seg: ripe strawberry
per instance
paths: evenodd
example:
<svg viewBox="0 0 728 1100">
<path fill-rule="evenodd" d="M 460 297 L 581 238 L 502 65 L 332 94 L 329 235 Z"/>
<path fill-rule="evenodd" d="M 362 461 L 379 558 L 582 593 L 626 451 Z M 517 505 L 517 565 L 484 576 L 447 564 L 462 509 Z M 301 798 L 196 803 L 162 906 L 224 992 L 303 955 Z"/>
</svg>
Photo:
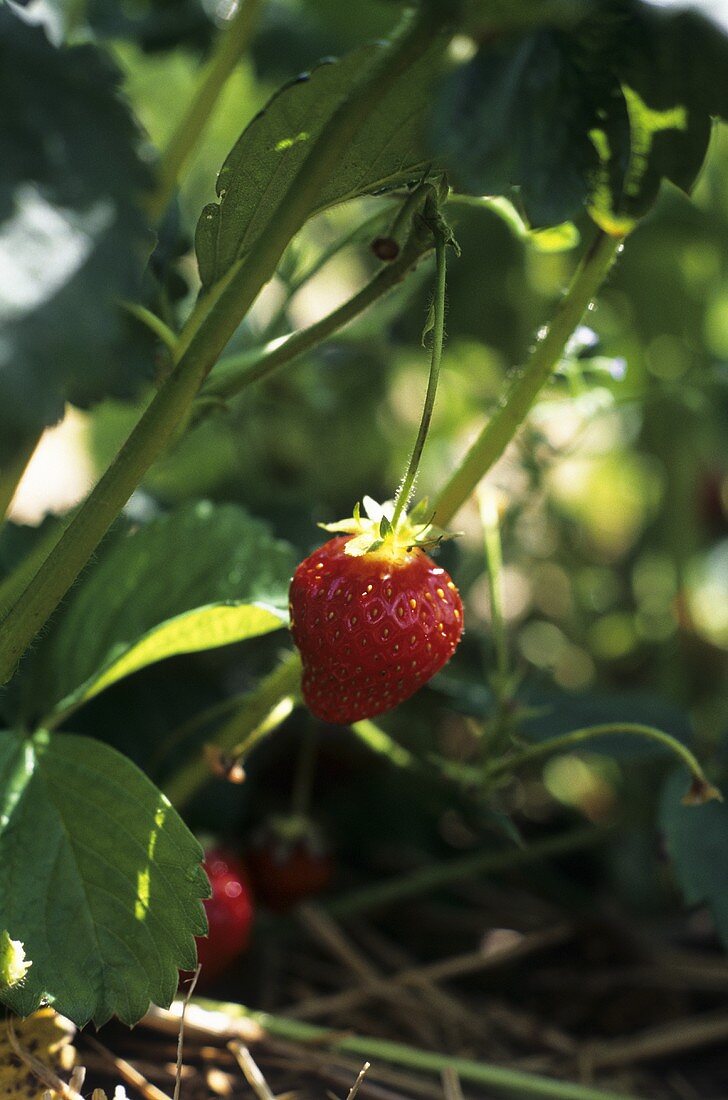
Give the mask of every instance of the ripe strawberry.
<svg viewBox="0 0 728 1100">
<path fill-rule="evenodd" d="M 356 510 L 353 519 L 325 527 L 329 530 L 349 532 L 327 541 L 298 566 L 290 587 L 291 630 L 303 662 L 303 696 L 313 714 L 330 723 L 348 724 L 387 711 L 411 696 L 449 660 L 458 645 L 463 629 L 462 604 L 456 587 L 447 573 L 416 544 L 431 535 L 430 524 L 414 522 L 415 512 L 392 529 L 390 505 L 383 508 L 364 498 L 370 519 L 362 519 Z"/>
<path fill-rule="evenodd" d="M 306 818 L 273 818 L 254 838 L 247 855 L 247 865 L 256 898 L 274 912 L 285 912 L 307 898 L 316 896 L 325 890 L 331 879 L 334 867 L 333 859 L 327 851 L 317 830 Z"/>
<path fill-rule="evenodd" d="M 235 959 L 248 948 L 253 920 L 253 901 L 243 861 L 232 852 L 221 847 L 207 851 L 204 864 L 212 889 L 212 896 L 204 902 L 209 927 L 208 937 L 197 937 L 198 960 L 202 967 L 201 981 L 212 979 L 222 974 Z"/>
</svg>

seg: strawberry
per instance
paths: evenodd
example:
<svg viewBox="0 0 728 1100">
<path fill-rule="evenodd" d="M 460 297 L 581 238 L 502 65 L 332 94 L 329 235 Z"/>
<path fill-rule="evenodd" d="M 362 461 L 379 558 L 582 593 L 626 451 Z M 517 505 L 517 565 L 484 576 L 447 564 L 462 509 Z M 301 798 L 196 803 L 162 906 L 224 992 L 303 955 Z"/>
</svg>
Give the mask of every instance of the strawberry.
<svg viewBox="0 0 728 1100">
<path fill-rule="evenodd" d="M 212 979 L 221 975 L 235 959 L 248 948 L 254 915 L 252 894 L 247 881 L 245 866 L 240 858 L 228 849 L 216 848 L 206 852 L 204 866 L 212 886 L 212 896 L 204 902 L 208 923 L 208 936 L 197 938 L 198 961 L 201 965 L 201 981 Z"/>
<path fill-rule="evenodd" d="M 325 890 L 331 879 L 334 868 L 333 859 L 327 851 L 317 830 L 308 819 L 295 816 L 283 818 L 274 818 L 254 837 L 246 858 L 251 881 L 257 898 L 274 912 L 285 912 L 307 898 L 316 896 Z"/>
<path fill-rule="evenodd" d="M 463 613 L 459 592 L 450 577 L 420 547 L 437 540 L 430 524 L 415 522 L 417 510 L 391 527 L 392 504 L 381 507 L 365 497 L 368 520 L 361 517 L 357 508 L 353 518 L 323 527 L 328 530 L 347 532 L 327 541 L 298 566 L 290 587 L 291 630 L 303 662 L 302 690 L 307 705 L 316 716 L 330 723 L 347 724 L 386 712 L 411 696 L 451 659 L 463 631 Z"/>
</svg>

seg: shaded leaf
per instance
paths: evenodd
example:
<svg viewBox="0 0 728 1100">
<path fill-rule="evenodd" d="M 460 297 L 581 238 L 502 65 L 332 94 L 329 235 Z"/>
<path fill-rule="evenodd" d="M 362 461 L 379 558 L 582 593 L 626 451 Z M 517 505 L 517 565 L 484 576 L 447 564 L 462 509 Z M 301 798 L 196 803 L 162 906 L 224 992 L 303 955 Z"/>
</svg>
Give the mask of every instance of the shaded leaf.
<svg viewBox="0 0 728 1100">
<path fill-rule="evenodd" d="M 569 29 L 540 29 L 526 34 L 490 37 L 472 59 L 452 72 L 444 83 L 433 117 L 433 151 L 443 157 L 457 187 L 479 194 L 502 195 L 514 191 L 526 217 L 535 225 L 551 225 L 575 215 L 586 202 L 595 220 L 610 232 L 626 233 L 653 203 L 663 178 L 688 191 L 703 163 L 711 130 L 710 116 L 728 111 L 728 40 L 714 23 L 693 13 L 668 14 L 636 2 L 618 1 L 584 6 L 581 17 Z"/>
<path fill-rule="evenodd" d="M 598 161 L 589 133 L 596 119 L 591 95 L 586 95 L 581 73 L 569 54 L 564 37 L 551 31 L 543 31 L 525 36 L 507 37 L 482 48 L 471 61 L 455 70 L 444 83 L 433 115 L 433 149 L 445 162 L 455 187 L 479 195 L 505 195 L 518 186 L 520 201 L 530 222 L 535 226 L 556 225 L 578 214 L 588 191 L 588 180 Z"/>
<path fill-rule="evenodd" d="M 590 207 L 593 218 L 607 229 L 630 229 L 636 220 L 650 209 L 664 179 L 689 192 L 702 166 L 712 129 L 711 116 L 728 106 L 728 98 L 721 91 L 721 68 L 728 66 L 728 40 L 706 21 L 691 14 L 668 18 L 663 14 L 646 12 L 633 19 L 623 28 L 618 46 L 614 47 L 614 68 L 620 82 L 629 120 L 628 140 L 622 148 L 614 146 L 608 125 L 603 122 L 593 132 L 602 165 L 594 178 Z"/>
<path fill-rule="evenodd" d="M 175 655 L 204 651 L 263 635 L 280 628 L 287 623 L 287 614 L 280 609 L 256 602 L 230 602 L 196 608 L 164 622 L 133 642 L 118 656 L 112 658 L 62 701 L 61 710 L 74 707 L 96 695 L 121 679 L 153 663 Z"/>
<path fill-rule="evenodd" d="M 383 47 L 374 43 L 337 60 L 327 61 L 283 87 L 245 130 L 224 163 L 215 185 L 220 202 L 207 205 L 200 216 L 195 242 L 203 287 L 209 287 L 223 276 L 235 262 L 246 256 L 265 232 L 315 142 L 355 84 L 378 59 Z M 428 163 L 421 139 L 424 115 L 439 66 L 443 46 L 437 43 L 401 77 L 368 116 L 341 155 L 338 168 L 310 210 L 310 216 L 346 199 L 406 184 L 419 176 Z"/>
<path fill-rule="evenodd" d="M 91 739 L 68 734 L 50 735 L 42 731 L 29 740 L 9 731 L 0 735 L 0 926 L 24 943 L 31 966 L 23 983 L 0 994 L 5 1003 L 24 1016 L 46 1001 L 81 1026 L 92 1017 L 98 1026 L 114 1015 L 132 1025 L 146 1012 L 150 1002 L 168 1006 L 177 991 L 178 968 L 192 968 L 195 961 L 194 935 L 204 933 L 206 925 L 201 899 L 210 893 L 201 865 L 202 849 L 167 800 L 136 766 L 111 748 Z"/>
<path fill-rule="evenodd" d="M 678 883 L 688 905 L 707 904 L 711 910 L 719 936 L 728 948 L 728 879 L 725 874 L 728 863 L 728 804 L 712 800 L 704 805 L 683 805 L 681 801 L 686 794 L 688 785 L 684 772 L 678 771 L 671 775 L 663 790 L 659 818 Z"/>
<path fill-rule="evenodd" d="M 296 560 L 288 544 L 273 538 L 266 526 L 235 505 L 189 504 L 136 530 L 117 537 L 75 590 L 23 685 L 27 711 L 56 703 L 58 710 L 73 706 L 141 667 L 171 655 L 212 648 L 275 630 L 287 621 L 287 590 Z"/>
<path fill-rule="evenodd" d="M 122 314 L 116 299 L 137 294 L 145 247 L 145 224 L 137 202 L 150 181 L 148 171 L 137 155 L 138 132 L 118 91 L 118 72 L 102 52 L 91 45 L 55 49 L 40 27 L 29 26 L 6 5 L 0 9 L 0 91 L 5 121 L 0 133 L 0 328 L 0 458 L 7 457 L 24 438 L 60 417 L 66 399 L 83 406 L 108 395 L 131 396 L 151 373 L 151 342 L 138 325 Z"/>
</svg>

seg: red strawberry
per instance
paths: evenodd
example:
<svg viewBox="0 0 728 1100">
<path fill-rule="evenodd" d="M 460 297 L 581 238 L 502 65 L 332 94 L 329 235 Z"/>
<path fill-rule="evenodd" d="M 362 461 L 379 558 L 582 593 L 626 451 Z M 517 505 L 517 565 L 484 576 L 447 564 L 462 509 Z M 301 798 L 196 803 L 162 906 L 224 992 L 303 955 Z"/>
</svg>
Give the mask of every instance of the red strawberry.
<svg viewBox="0 0 728 1100">
<path fill-rule="evenodd" d="M 326 889 L 333 874 L 334 864 L 331 855 L 326 851 L 318 831 L 306 818 L 275 818 L 255 836 L 247 855 L 247 865 L 256 897 L 274 912 L 285 912 L 307 898 L 314 897 Z"/>
<path fill-rule="evenodd" d="M 204 902 L 209 927 L 208 937 L 197 937 L 198 960 L 202 967 L 201 981 L 212 979 L 222 974 L 235 959 L 248 948 L 253 920 L 253 901 L 243 861 L 227 849 L 217 848 L 207 852 L 204 865 L 212 886 L 212 896 Z"/>
<path fill-rule="evenodd" d="M 365 501 L 372 518 L 367 521 L 355 514 L 354 519 L 333 525 L 328 529 L 349 531 L 353 535 L 334 537 L 310 555 L 297 568 L 290 587 L 291 630 L 303 662 L 303 695 L 310 710 L 318 717 L 331 723 L 347 724 L 385 712 L 411 696 L 449 660 L 458 645 L 464 624 L 460 596 L 449 575 L 415 544 L 430 529 L 428 524 L 415 524 L 405 519 L 393 531 L 385 509 Z"/>
</svg>

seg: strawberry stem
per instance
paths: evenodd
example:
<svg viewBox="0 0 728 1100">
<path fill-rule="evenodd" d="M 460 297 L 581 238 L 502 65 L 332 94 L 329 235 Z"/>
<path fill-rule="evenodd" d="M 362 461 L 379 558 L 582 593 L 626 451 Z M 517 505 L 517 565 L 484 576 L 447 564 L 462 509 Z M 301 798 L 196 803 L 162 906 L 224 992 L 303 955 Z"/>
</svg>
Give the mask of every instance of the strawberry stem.
<svg viewBox="0 0 728 1100">
<path fill-rule="evenodd" d="M 301 674 L 301 663 L 298 653 L 292 652 L 248 694 L 242 699 L 238 710 L 220 729 L 214 739 L 215 748 L 243 760 L 256 744 L 285 720 L 299 701 Z M 213 777 L 202 753 L 198 752 L 169 777 L 165 785 L 165 794 L 178 809 L 186 807 L 192 799 Z"/>
<path fill-rule="evenodd" d="M 435 236 L 436 286 L 433 304 L 434 316 L 432 334 L 432 343 L 429 378 L 418 434 L 409 461 L 407 469 L 396 496 L 392 524 L 395 530 L 413 490 L 417 476 L 419 465 L 431 422 L 438 384 L 444 339 L 444 325 L 446 282 L 446 249 L 448 240 L 444 226 L 437 222 L 433 230 Z"/>
<path fill-rule="evenodd" d="M 636 723 L 615 722 L 577 729 L 551 739 L 536 743 L 492 761 L 487 770 L 487 778 L 491 779 L 502 774 L 510 774 L 519 768 L 557 752 L 564 752 L 589 740 L 612 735 L 625 735 L 651 739 L 672 752 L 687 769 L 693 780 L 690 796 L 691 801 L 701 803 L 715 799 L 722 802 L 722 793 L 708 781 L 699 762 L 691 751 L 678 739 L 658 728 Z"/>
<path fill-rule="evenodd" d="M 318 748 L 319 743 L 318 728 L 310 721 L 305 724 L 298 755 L 291 796 L 291 815 L 296 818 L 308 818 L 310 814 Z"/>
</svg>

